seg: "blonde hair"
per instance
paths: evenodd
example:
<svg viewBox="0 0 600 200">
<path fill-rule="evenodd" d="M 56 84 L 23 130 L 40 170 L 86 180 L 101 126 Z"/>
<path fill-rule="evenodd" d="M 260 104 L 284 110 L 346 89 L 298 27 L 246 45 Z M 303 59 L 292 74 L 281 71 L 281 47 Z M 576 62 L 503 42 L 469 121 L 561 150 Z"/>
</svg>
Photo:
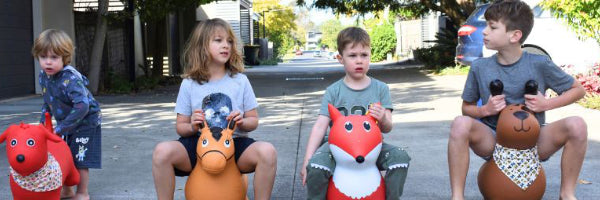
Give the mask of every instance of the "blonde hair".
<svg viewBox="0 0 600 200">
<path fill-rule="evenodd" d="M 208 68 L 208 64 L 212 59 L 209 52 L 209 45 L 212 38 L 216 33 L 216 31 L 220 28 L 226 31 L 229 36 L 233 41 L 231 47 L 231 55 L 229 59 L 225 64 L 225 68 L 229 71 L 231 76 L 244 71 L 244 66 L 241 54 L 238 47 L 237 39 L 230 25 L 225 21 L 219 18 L 214 18 L 200 23 L 196 26 L 190 38 L 189 39 L 185 48 L 182 62 L 184 65 L 186 73 L 181 77 L 186 78 L 190 78 L 201 84 L 209 80 L 210 76 Z"/>
<path fill-rule="evenodd" d="M 358 44 L 359 44 L 365 47 L 370 47 L 370 37 L 368 33 L 363 29 L 358 27 L 349 27 L 344 29 L 338 34 L 337 39 L 337 43 L 338 53 L 343 56 L 343 52 L 347 45 L 352 44 L 351 48 Z"/>
<path fill-rule="evenodd" d="M 62 61 L 65 66 L 71 63 L 71 61 L 74 49 L 73 43 L 69 36 L 65 32 L 61 30 L 53 29 L 47 29 L 40 34 L 36 39 L 32 48 L 32 54 L 37 60 L 40 55 L 44 55 L 50 51 L 57 55 L 62 57 Z"/>
</svg>

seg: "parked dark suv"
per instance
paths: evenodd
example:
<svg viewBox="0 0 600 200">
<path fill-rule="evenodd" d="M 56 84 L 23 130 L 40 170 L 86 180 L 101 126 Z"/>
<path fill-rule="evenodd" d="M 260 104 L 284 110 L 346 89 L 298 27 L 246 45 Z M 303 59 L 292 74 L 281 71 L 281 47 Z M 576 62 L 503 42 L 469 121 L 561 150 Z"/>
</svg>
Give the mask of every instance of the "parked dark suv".
<svg viewBox="0 0 600 200">
<path fill-rule="evenodd" d="M 468 18 L 465 23 L 458 31 L 458 44 L 456 48 L 456 55 L 455 60 L 460 63 L 465 65 L 469 65 L 476 59 L 485 56 L 489 56 L 493 50 L 487 50 L 484 45 L 483 40 L 483 31 L 486 27 L 486 21 L 484 15 L 486 10 L 490 4 L 484 4 L 477 7 Z M 546 51 L 537 45 L 529 44 L 525 44 L 521 47 L 526 51 L 537 54 L 543 54 L 551 57 Z M 538 10 L 533 10 L 538 12 Z M 484 52 L 488 51 L 488 53 Z"/>
</svg>

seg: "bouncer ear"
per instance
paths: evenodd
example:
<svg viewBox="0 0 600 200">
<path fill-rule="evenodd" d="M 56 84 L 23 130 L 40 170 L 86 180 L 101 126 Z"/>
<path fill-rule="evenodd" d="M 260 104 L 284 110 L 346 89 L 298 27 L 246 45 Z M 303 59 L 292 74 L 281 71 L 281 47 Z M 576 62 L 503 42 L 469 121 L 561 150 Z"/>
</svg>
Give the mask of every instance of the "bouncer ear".
<svg viewBox="0 0 600 200">
<path fill-rule="evenodd" d="M 50 141 L 58 143 L 58 142 L 62 141 L 62 138 L 55 134 L 51 132 L 45 127 L 40 127 L 41 130 L 43 130 L 46 137 L 46 139 L 50 140 Z"/>
<path fill-rule="evenodd" d="M 236 122 L 232 120 L 230 120 L 229 119 L 227 128 L 231 130 L 234 130 L 236 125 Z"/>
<path fill-rule="evenodd" d="M 198 124 L 200 130 L 205 129 L 203 128 L 208 127 L 207 122 L 205 121 L 202 122 L 204 123 Z"/>
<path fill-rule="evenodd" d="M 10 126 L 8 129 L 3 132 L 0 136 L 0 144 L 4 142 L 11 128 Z"/>
<path fill-rule="evenodd" d="M 337 108 L 335 108 L 332 104 L 328 104 L 328 112 L 329 110 L 330 117 L 332 121 L 336 121 L 336 119 L 340 118 L 342 115 Z"/>
</svg>

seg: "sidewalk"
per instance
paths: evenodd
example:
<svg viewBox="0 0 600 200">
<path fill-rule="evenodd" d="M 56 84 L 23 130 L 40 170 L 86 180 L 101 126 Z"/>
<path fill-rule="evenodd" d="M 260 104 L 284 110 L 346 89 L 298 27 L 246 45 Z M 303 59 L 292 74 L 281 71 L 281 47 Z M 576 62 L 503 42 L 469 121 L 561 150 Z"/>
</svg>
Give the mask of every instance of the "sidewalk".
<svg viewBox="0 0 600 200">
<path fill-rule="evenodd" d="M 447 138 L 451 121 L 460 114 L 460 96 L 466 76 L 435 76 L 425 75 L 415 68 L 396 65 L 388 65 L 380 67 L 373 67 L 369 74 L 389 84 L 394 107 L 393 117 L 394 125 L 392 133 L 385 135 L 386 142 L 405 148 L 412 158 L 407 181 L 402 199 L 448 199 L 450 195 L 447 161 Z M 159 141 L 176 140 L 174 107 L 178 89 L 176 85 L 141 94 L 125 95 L 97 96 L 103 111 L 103 154 L 103 169 L 90 170 L 90 194 L 92 199 L 156 199 L 151 170 L 151 156 L 153 148 Z M 256 67 L 248 69 L 246 73 L 250 79 L 259 102 L 260 127 L 250 135 L 256 139 L 272 143 L 278 149 L 278 168 L 272 199 L 305 199 L 306 192 L 299 175 L 307 140 L 317 115 L 324 88 L 343 75 L 339 67 L 314 67 L 309 69 L 297 70 L 290 74 L 280 71 L 279 67 Z M 547 113 L 548 122 L 572 115 L 582 116 L 588 124 L 589 143 L 585 162 L 579 178 L 592 183 L 577 186 L 578 199 L 600 199 L 600 173 L 600 123 L 600 111 L 585 109 L 577 105 L 570 105 Z M 42 99 L 35 97 L 0 102 L 0 130 L 4 131 L 9 125 L 23 121 L 27 123 L 38 123 Z M 543 163 L 547 178 L 547 187 L 544 199 L 558 199 L 560 180 L 560 151 L 548 161 Z M 465 195 L 469 199 L 482 199 L 475 179 L 483 160 L 471 153 L 471 163 L 468 173 Z M 0 199 L 10 199 L 11 195 L 8 183 L 8 165 L 5 148 L 6 143 L 2 143 L 0 150 Z M 183 192 L 186 178 L 177 178 L 175 199 L 184 199 Z M 248 195 L 252 199 L 252 183 Z M 249 175 L 251 183 L 254 175 Z"/>
</svg>

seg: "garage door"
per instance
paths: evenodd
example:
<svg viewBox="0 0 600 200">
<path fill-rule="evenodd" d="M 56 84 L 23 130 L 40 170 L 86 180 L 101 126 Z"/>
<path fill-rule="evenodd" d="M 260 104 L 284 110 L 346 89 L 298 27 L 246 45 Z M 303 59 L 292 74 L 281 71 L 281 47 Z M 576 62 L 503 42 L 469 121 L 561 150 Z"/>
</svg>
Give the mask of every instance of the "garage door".
<svg viewBox="0 0 600 200">
<path fill-rule="evenodd" d="M 32 44 L 32 1 L 27 0 L 23 1 L 3 1 L 0 5 L 0 99 L 4 99 L 29 95 L 35 93 L 34 64 L 30 51 Z"/>
</svg>

